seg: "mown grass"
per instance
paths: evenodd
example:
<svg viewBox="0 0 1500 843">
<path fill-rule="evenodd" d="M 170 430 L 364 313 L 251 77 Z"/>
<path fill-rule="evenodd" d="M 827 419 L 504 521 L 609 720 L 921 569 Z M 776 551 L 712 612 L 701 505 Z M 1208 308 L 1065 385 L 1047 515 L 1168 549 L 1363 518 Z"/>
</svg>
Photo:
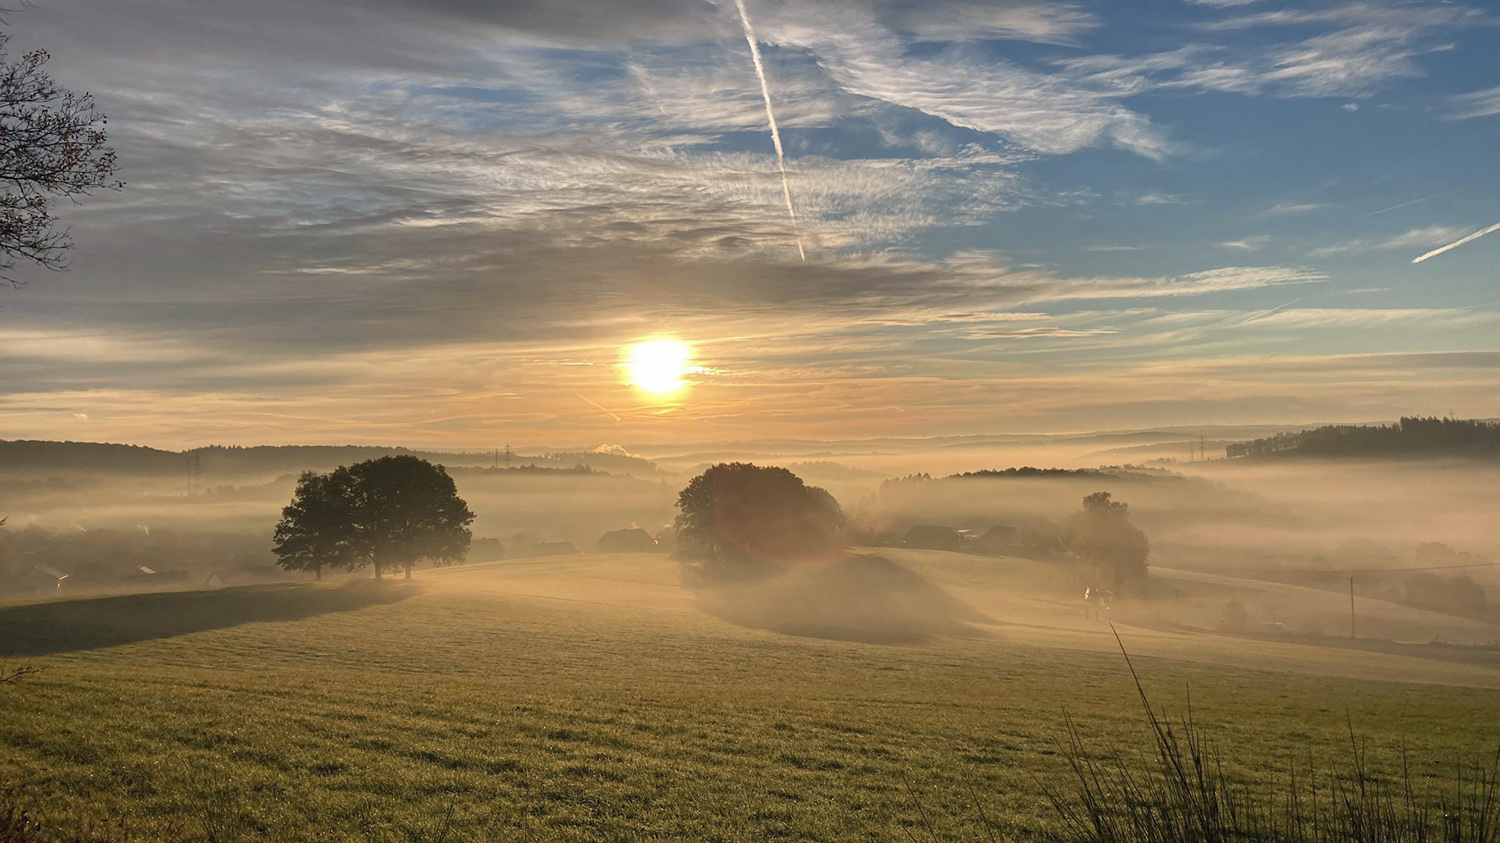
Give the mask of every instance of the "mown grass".
<svg viewBox="0 0 1500 843">
<path fill-rule="evenodd" d="M 430 840 L 447 824 L 449 840 L 887 840 L 926 829 L 914 793 L 944 839 L 987 839 L 987 821 L 1015 839 L 1048 839 L 1065 830 L 1046 796 L 1069 785 L 1063 710 L 1102 745 L 1133 745 L 1148 736 L 1131 681 L 1118 654 L 1016 643 L 998 627 L 981 636 L 893 646 L 787 636 L 736 627 L 684 607 L 655 581 L 641 585 L 624 574 L 603 589 L 596 569 L 561 591 L 577 598 L 533 597 L 491 589 L 478 572 L 390 586 L 400 597 L 350 605 L 336 593 L 323 611 L 240 613 L 153 636 L 132 632 L 117 646 L 98 646 L 110 618 L 96 605 L 90 649 L 43 648 L 47 629 L 11 626 L 0 608 L 0 652 L 22 652 L 44 672 L 0 689 L 0 778 L 22 788 L 49 820 L 64 823 L 125 819 L 139 839 Z M 1500 697 L 1491 689 L 1341 678 L 1158 658 L 1139 658 L 1146 685 L 1163 704 L 1179 703 L 1187 686 L 1215 738 L 1237 747 L 1229 772 L 1248 781 L 1263 780 L 1312 748 L 1341 746 L 1351 718 L 1369 740 L 1371 764 L 1397 764 L 1403 740 L 1417 775 L 1437 775 L 1495 733 Z M 501 565 L 492 577 L 518 576 Z"/>
</svg>

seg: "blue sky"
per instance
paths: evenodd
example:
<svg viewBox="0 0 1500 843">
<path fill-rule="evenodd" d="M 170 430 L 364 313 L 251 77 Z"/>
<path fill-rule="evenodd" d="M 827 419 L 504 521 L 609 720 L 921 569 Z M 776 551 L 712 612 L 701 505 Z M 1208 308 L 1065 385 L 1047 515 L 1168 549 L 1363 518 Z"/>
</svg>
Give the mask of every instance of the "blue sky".
<svg viewBox="0 0 1500 843">
<path fill-rule="evenodd" d="M 93 92 L 108 115 L 129 188 L 69 211 L 79 249 L 68 275 L 37 274 L 4 295 L 0 347 L 13 362 L 0 408 L 0 435 L 155 442 L 372 441 L 467 447 L 502 441 L 569 444 L 1071 430 L 1171 425 L 1385 419 L 1407 413 L 1500 416 L 1500 232 L 1413 265 L 1413 259 L 1500 222 L 1494 155 L 1500 135 L 1500 15 L 1484 4 L 1431 1 L 1158 0 L 1125 4 L 960 0 L 747 0 L 783 140 L 797 230 L 789 222 L 758 82 L 734 0 L 348 1 L 237 3 L 220 0 L 41 0 L 11 17 L 12 53 L 45 45 L 60 82 Z M 697 368 L 689 388 L 667 398 L 640 394 L 618 364 L 633 342 L 664 336 L 690 343 Z"/>
</svg>

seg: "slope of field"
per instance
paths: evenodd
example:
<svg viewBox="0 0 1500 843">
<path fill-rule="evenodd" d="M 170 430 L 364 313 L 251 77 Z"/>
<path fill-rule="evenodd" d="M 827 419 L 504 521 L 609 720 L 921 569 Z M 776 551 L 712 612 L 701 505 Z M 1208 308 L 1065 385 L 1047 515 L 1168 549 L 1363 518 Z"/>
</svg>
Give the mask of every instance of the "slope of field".
<svg viewBox="0 0 1500 843">
<path fill-rule="evenodd" d="M 563 839 L 854 840 L 899 838 L 922 821 L 902 779 L 910 782 L 941 833 L 972 840 L 984 835 L 970 785 L 990 819 L 1023 836 L 1044 836 L 1051 817 L 1043 789 L 1066 781 L 1057 745 L 1065 709 L 1100 748 L 1144 739 L 1136 693 L 1106 623 L 1085 618 L 1070 582 L 1045 564 L 932 552 L 883 550 L 844 571 L 812 573 L 767 593 L 698 595 L 683 588 L 675 564 L 656 554 L 529 559 L 422 572 L 411 582 L 333 584 L 133 596 L 0 606 L 0 653 L 46 670 L 0 692 L 0 777 L 23 784 L 59 817 L 128 817 L 136 829 L 175 840 L 207 839 L 206 825 L 221 839 L 333 840 L 432 839 L 452 807 L 451 840 Z M 1419 773 L 1437 772 L 1500 741 L 1500 669 L 1298 643 L 1234 639 L 1179 627 L 1121 605 L 1116 623 L 1154 699 L 1176 705 L 1190 687 L 1196 716 L 1237 748 L 1241 773 L 1261 777 L 1312 751 L 1329 758 L 1347 744 L 1348 721 L 1369 738 L 1375 759 L 1390 763 L 1404 741 Z M 1336 594 L 1167 573 L 1211 603 L 1236 588 L 1266 591 L 1273 602 L 1335 600 Z M 1394 623 L 1425 621 L 1385 606 Z M 879 635 L 890 618 L 901 618 L 899 635 Z M 811 616 L 786 635 L 790 612 Z"/>
</svg>

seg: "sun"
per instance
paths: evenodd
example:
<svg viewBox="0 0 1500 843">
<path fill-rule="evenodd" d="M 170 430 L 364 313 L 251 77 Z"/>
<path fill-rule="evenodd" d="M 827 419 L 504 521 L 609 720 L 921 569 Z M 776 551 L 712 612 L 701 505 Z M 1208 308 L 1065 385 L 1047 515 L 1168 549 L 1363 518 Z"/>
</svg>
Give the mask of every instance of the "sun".
<svg viewBox="0 0 1500 843">
<path fill-rule="evenodd" d="M 690 371 L 689 361 L 690 350 L 687 344 L 674 340 L 652 340 L 638 343 L 630 347 L 626 365 L 632 382 L 637 388 L 652 394 L 663 395 L 678 391 L 687 385 L 683 377 Z"/>
</svg>

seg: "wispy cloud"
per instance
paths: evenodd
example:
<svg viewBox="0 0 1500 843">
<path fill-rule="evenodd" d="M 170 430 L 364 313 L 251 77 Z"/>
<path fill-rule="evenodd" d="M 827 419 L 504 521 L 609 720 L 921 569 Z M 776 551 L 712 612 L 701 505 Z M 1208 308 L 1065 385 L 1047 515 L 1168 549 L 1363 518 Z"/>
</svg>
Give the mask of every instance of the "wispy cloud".
<svg viewBox="0 0 1500 843">
<path fill-rule="evenodd" d="M 1316 248 L 1309 252 L 1309 256 L 1317 258 L 1360 254 L 1378 250 L 1393 250 L 1420 247 L 1430 247 L 1450 241 L 1471 229 L 1455 226 L 1429 226 L 1410 230 L 1404 233 L 1383 239 L 1359 239 L 1343 241 Z"/>
<path fill-rule="evenodd" d="M 1178 196 L 1170 194 L 1156 192 L 1152 192 L 1143 195 L 1135 200 L 1135 204 L 1144 206 L 1181 204 L 1183 200 Z"/>
<path fill-rule="evenodd" d="M 1072 329 L 1053 326 L 1006 330 L 982 330 L 973 332 L 972 336 L 979 338 L 1000 338 L 1019 339 L 1088 337 L 1115 334 L 1116 330 L 1103 328 L 1097 329 Z"/>
<path fill-rule="evenodd" d="M 1256 251 L 1260 249 L 1270 242 L 1271 237 L 1267 235 L 1261 235 L 1250 237 L 1242 238 L 1238 240 L 1226 241 L 1219 244 L 1221 248 L 1239 251 Z"/>
<path fill-rule="evenodd" d="M 1451 119 L 1468 119 L 1493 116 L 1500 113 L 1500 86 L 1455 96 L 1450 99 L 1453 111 L 1450 115 Z"/>
<path fill-rule="evenodd" d="M 1090 146 L 1114 146 L 1158 160 L 1175 154 L 1180 148 L 1144 115 L 1120 104 L 1118 92 L 1080 84 L 1064 75 L 1040 72 L 1006 60 L 953 50 L 934 53 L 913 51 L 900 34 L 883 26 L 877 17 L 852 5 L 840 14 L 813 19 L 805 14 L 777 16 L 762 27 L 764 36 L 774 42 L 810 52 L 833 80 L 852 94 L 929 114 L 961 128 L 996 134 L 1022 146 L 1049 155 L 1065 154 Z"/>
<path fill-rule="evenodd" d="M 1261 214 L 1266 217 L 1286 216 L 1304 214 L 1326 209 L 1331 206 L 1325 203 L 1307 203 L 1285 202 L 1276 204 Z"/>
<path fill-rule="evenodd" d="M 1421 76 L 1425 72 L 1418 60 L 1423 56 L 1451 48 L 1451 33 L 1494 22 L 1484 10 L 1454 4 L 1433 2 L 1383 3 L 1358 1 L 1325 3 L 1309 9 L 1284 8 L 1265 11 L 1235 9 L 1250 4 L 1217 2 L 1203 4 L 1235 11 L 1232 15 L 1200 23 L 1196 28 L 1206 36 L 1232 33 L 1316 30 L 1317 34 L 1275 42 L 1271 47 L 1249 48 L 1239 41 L 1217 42 L 1207 39 L 1170 51 L 1139 56 L 1103 55 L 1063 60 L 1059 63 L 1092 84 L 1109 85 L 1124 93 L 1137 93 L 1156 88 L 1200 90 L 1287 97 L 1361 97 L 1392 80 Z"/>
</svg>

